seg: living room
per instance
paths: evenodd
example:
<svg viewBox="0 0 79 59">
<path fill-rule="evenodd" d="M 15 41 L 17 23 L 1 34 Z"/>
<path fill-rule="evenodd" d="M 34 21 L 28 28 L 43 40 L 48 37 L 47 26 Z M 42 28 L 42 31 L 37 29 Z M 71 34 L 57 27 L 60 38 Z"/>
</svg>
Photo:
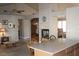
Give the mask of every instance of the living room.
<svg viewBox="0 0 79 59">
<path fill-rule="evenodd" d="M 2 3 L 4 4 L 0 4 L 0 42 L 1 42 L 0 46 L 1 50 L 1 54 L 0 55 L 4 55 L 21 56 L 19 55 L 24 56 L 38 56 L 43 55 L 41 56 L 46 55 L 53 55 L 51 54 L 55 52 L 51 52 L 52 50 L 53 48 L 53 50 L 57 52 L 65 48 L 67 48 L 73 45 L 70 44 L 74 44 L 78 43 L 78 41 L 79 35 L 78 37 L 79 32 L 78 31 L 79 27 L 75 25 L 78 25 L 78 19 L 79 19 L 78 16 L 79 4 L 77 3 L 9 3 L 11 4 L 7 3 Z M 53 46 L 51 49 L 51 45 L 49 44 L 53 44 L 54 46 L 53 41 L 55 39 L 59 39 L 55 44 L 58 43 L 60 45 L 58 49 L 60 50 L 54 50 Z M 64 42 L 65 41 L 65 39 L 70 39 L 72 40 Z M 62 42 L 63 42 L 65 43 L 63 44 L 59 43 Z M 72 54 L 67 54 L 70 55 L 74 55 L 74 53 Z M 47 50 L 47 47 L 49 47 L 49 50 Z M 41 50 L 40 52 L 36 50 Z M 66 44 L 68 42 L 69 45 Z M 79 51 L 73 50 L 77 52 Z M 42 45 L 46 44 L 45 45 L 45 46 Z M 61 45 L 66 45 L 64 46 L 63 46 Z M 64 47 L 66 46 L 67 46 L 68 47 Z M 77 21 L 75 21 L 76 19 Z M 74 25 L 74 29 L 73 27 Z M 34 43 L 34 47 L 33 45 Z M 65 55 L 64 53 L 63 55 Z M 74 41 L 75 40 L 77 41 Z M 51 40 L 51 43 L 50 42 Z M 57 46 L 58 48 L 58 45 Z M 9 52 L 11 53 L 8 53 Z M 78 56 L 78 53 L 77 54 Z"/>
</svg>

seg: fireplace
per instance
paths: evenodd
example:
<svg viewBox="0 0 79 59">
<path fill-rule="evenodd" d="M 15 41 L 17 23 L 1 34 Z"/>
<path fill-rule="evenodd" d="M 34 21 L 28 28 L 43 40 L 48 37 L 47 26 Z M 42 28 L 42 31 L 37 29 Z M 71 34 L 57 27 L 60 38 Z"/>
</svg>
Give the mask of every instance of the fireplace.
<svg viewBox="0 0 79 59">
<path fill-rule="evenodd" d="M 9 37 L 3 36 L 5 37 L 1 37 L 1 44 L 5 43 L 3 42 L 8 42 L 9 41 Z"/>
<path fill-rule="evenodd" d="M 42 38 L 50 39 L 49 38 L 49 29 L 42 29 L 41 33 L 42 31 Z"/>
</svg>

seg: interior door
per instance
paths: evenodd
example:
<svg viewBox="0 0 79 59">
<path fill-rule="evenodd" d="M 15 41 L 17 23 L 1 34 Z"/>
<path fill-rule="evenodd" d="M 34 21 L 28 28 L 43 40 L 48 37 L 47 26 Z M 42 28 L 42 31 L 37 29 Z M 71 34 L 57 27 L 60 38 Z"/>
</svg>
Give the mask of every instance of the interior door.
<svg viewBox="0 0 79 59">
<path fill-rule="evenodd" d="M 18 19 L 18 34 L 19 40 L 22 40 L 23 38 L 23 19 Z"/>
</svg>

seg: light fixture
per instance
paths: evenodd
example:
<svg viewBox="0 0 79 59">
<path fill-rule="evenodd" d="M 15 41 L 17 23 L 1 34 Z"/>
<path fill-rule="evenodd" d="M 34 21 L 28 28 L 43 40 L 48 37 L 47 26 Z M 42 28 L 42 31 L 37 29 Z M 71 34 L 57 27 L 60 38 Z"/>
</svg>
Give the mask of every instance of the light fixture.
<svg viewBox="0 0 79 59">
<path fill-rule="evenodd" d="M 32 24 L 34 25 L 38 25 L 37 21 L 36 23 Z"/>
<path fill-rule="evenodd" d="M 0 34 L 1 38 L 3 36 L 5 36 L 5 29 L 4 28 L 0 28 Z"/>
</svg>

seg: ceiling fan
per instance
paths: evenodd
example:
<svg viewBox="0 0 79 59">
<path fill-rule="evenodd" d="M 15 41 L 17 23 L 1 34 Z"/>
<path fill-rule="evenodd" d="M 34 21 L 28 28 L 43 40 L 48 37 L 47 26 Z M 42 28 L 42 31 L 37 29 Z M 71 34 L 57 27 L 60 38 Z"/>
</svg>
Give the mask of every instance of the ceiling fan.
<svg viewBox="0 0 79 59">
<path fill-rule="evenodd" d="M 19 14 L 25 11 L 23 10 L 12 9 L 11 11 L 5 10 L 2 11 L 5 12 L 10 12 L 19 13 Z"/>
<path fill-rule="evenodd" d="M 17 13 L 21 13 L 25 11 L 24 10 L 20 10 L 14 9 L 12 11 Z"/>
</svg>

